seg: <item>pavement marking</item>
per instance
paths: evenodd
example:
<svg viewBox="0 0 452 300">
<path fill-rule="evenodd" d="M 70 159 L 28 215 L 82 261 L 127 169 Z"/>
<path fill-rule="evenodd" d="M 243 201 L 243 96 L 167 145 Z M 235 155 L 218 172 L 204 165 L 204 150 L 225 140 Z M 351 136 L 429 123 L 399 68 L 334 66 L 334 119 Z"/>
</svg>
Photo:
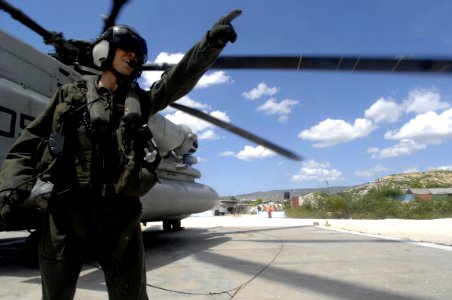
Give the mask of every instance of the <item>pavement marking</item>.
<svg viewBox="0 0 452 300">
<path fill-rule="evenodd" d="M 416 241 L 408 239 L 393 237 L 388 236 L 365 233 L 349 230 L 342 229 L 338 228 L 334 228 L 329 226 L 318 226 L 325 229 L 327 229 L 346 233 L 350 233 L 358 235 L 371 237 L 383 239 L 388 240 L 397 241 L 403 243 L 411 244 L 426 247 L 438 249 L 452 252 L 452 246 L 437 244 L 426 242 Z"/>
</svg>

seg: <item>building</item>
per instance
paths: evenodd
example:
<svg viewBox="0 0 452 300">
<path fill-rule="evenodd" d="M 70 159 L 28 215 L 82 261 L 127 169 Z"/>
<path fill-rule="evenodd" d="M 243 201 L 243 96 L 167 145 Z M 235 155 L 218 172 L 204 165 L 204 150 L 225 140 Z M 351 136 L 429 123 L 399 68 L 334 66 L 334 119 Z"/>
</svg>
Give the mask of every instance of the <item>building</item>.
<svg viewBox="0 0 452 300">
<path fill-rule="evenodd" d="M 452 188 L 409 188 L 405 198 L 406 201 L 419 200 L 430 201 L 450 198 L 452 201 Z"/>
</svg>

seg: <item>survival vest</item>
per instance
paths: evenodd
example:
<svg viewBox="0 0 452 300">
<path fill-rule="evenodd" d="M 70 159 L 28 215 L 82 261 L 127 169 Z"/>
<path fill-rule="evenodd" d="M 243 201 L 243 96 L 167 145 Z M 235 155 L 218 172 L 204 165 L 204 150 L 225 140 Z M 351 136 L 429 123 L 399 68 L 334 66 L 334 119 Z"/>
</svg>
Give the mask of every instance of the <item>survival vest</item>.
<svg viewBox="0 0 452 300">
<path fill-rule="evenodd" d="M 158 181 L 155 171 L 161 159 L 151 131 L 147 124 L 148 119 L 141 119 L 140 98 L 136 91 L 132 90 L 127 93 L 125 112 L 114 125 L 112 93 L 99 93 L 94 84 L 95 79 L 91 78 L 86 81 L 81 81 L 65 86 L 53 115 L 52 132 L 47 142 L 43 142 L 44 152 L 38 168 L 42 170 L 57 161 L 55 168 L 43 176 L 41 180 L 53 182 L 57 188 L 63 190 L 73 188 L 79 188 L 90 187 L 102 192 L 106 185 L 112 185 L 116 193 L 120 195 L 140 197 L 147 193 Z M 105 140 L 105 135 L 110 144 L 104 145 L 100 141 Z"/>
</svg>

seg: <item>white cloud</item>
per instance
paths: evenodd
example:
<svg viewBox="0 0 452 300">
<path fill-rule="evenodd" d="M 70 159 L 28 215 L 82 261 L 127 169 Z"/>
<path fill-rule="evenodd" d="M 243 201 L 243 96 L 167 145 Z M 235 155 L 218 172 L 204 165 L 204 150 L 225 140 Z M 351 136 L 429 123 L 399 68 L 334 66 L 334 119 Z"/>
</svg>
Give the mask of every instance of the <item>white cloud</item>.
<svg viewBox="0 0 452 300">
<path fill-rule="evenodd" d="M 279 90 L 279 88 L 275 87 L 270 88 L 264 83 L 259 83 L 257 87 L 247 92 L 242 92 L 242 96 L 248 99 L 253 100 L 257 99 L 265 95 L 269 95 L 270 96 L 276 94 Z"/>
<path fill-rule="evenodd" d="M 235 155 L 238 159 L 246 161 L 250 161 L 260 159 L 276 156 L 276 153 L 260 145 L 256 146 L 258 147 L 246 146 L 245 146 L 243 150 L 242 150 L 236 154 Z"/>
<path fill-rule="evenodd" d="M 391 169 L 387 168 L 381 164 L 379 164 L 367 170 L 358 170 L 354 173 L 357 175 L 363 177 L 373 177 L 378 173 L 390 171 L 390 170 Z"/>
<path fill-rule="evenodd" d="M 279 117 L 279 121 L 282 122 L 286 121 L 288 117 L 288 115 L 292 113 L 292 111 L 291 107 L 299 103 L 297 102 L 299 101 L 289 99 L 283 100 L 282 101 L 278 103 L 275 99 L 269 99 L 263 104 L 257 107 L 257 111 L 262 111 L 267 114 L 272 115 L 278 115 Z"/>
<path fill-rule="evenodd" d="M 327 147 L 342 143 L 348 142 L 369 135 L 375 128 L 375 127 L 371 120 L 365 119 L 356 119 L 353 125 L 341 120 L 335 120 L 329 118 L 312 127 L 299 133 L 298 137 L 303 139 L 322 142 L 313 145 L 316 147 Z"/>
<path fill-rule="evenodd" d="M 445 102 L 441 102 L 441 97 L 439 93 L 432 89 L 416 89 L 409 92 L 407 99 L 404 100 L 402 104 L 398 104 L 392 99 L 386 99 L 382 97 L 379 99 L 370 107 L 364 113 L 365 117 L 371 119 L 376 123 L 387 122 L 392 123 L 398 121 L 402 113 L 417 113 L 417 114 L 449 108 L 449 104 Z"/>
<path fill-rule="evenodd" d="M 199 134 L 198 135 L 198 139 L 201 140 L 215 140 L 219 139 L 219 137 L 213 130 L 209 129 L 204 131 Z"/>
<path fill-rule="evenodd" d="M 198 164 L 199 163 L 207 162 L 211 159 L 201 157 L 197 157 Z"/>
<path fill-rule="evenodd" d="M 441 97 L 438 92 L 431 89 L 417 89 L 409 92 L 408 99 L 404 100 L 403 105 L 407 113 L 413 112 L 416 113 L 424 113 L 426 112 L 449 108 L 450 107 L 449 103 L 441 102 Z"/>
<path fill-rule="evenodd" d="M 333 181 L 337 181 L 342 179 L 342 172 L 335 169 L 331 169 L 329 163 L 319 163 L 313 160 L 308 161 L 303 163 L 301 168 L 298 173 L 299 174 L 292 175 L 292 181 L 297 182 L 314 180 L 315 181 L 326 181 L 324 180 Z"/>
<path fill-rule="evenodd" d="M 228 115 L 224 112 L 216 110 L 216 111 L 211 112 L 210 115 L 216 118 L 228 123 L 229 121 L 230 123 L 230 119 Z"/>
<path fill-rule="evenodd" d="M 225 151 L 219 155 L 226 157 L 235 157 L 239 159 L 240 160 L 249 161 L 271 157 L 277 155 L 272 151 L 262 146 L 259 145 L 255 147 L 249 146 L 245 146 L 244 149 L 237 153 L 236 153 L 232 151 Z"/>
<path fill-rule="evenodd" d="M 202 103 L 192 99 L 188 96 L 185 96 L 183 97 L 177 101 L 177 103 L 188 106 L 193 108 L 200 109 L 210 109 L 210 106 L 207 104 Z"/>
<path fill-rule="evenodd" d="M 387 131 L 384 136 L 388 140 L 399 140 L 399 143 L 390 147 L 382 149 L 376 148 L 369 148 L 368 152 L 372 154 L 371 158 L 384 158 L 410 155 L 418 151 L 426 148 L 428 144 L 436 144 L 444 142 L 452 138 L 452 109 L 449 104 L 441 101 L 441 97 L 439 93 L 432 89 L 417 89 L 409 92 L 408 96 L 400 106 L 393 102 L 380 99 L 365 112 L 366 117 L 372 118 L 377 122 L 383 121 L 397 120 L 402 108 L 404 113 L 416 113 L 417 115 L 398 129 Z M 435 111 L 448 108 L 440 114 Z"/>
<path fill-rule="evenodd" d="M 196 133 L 206 129 L 212 126 L 211 124 L 200 119 L 187 114 L 181 111 L 175 111 L 174 113 L 165 115 L 165 118 L 169 119 L 172 122 L 176 124 L 182 124 L 186 125 L 192 129 Z"/>
<path fill-rule="evenodd" d="M 376 123 L 387 122 L 392 123 L 397 121 L 400 117 L 402 113 L 402 107 L 395 102 L 391 100 L 387 100 L 384 98 L 380 98 L 369 108 L 365 112 L 365 117 L 372 120 Z"/>
<path fill-rule="evenodd" d="M 415 173 L 419 172 L 419 171 L 417 167 L 409 167 L 411 168 L 407 168 L 403 170 L 402 169 L 402 173 L 406 174 L 411 173 Z"/>
<path fill-rule="evenodd" d="M 228 77 L 224 71 L 207 72 L 199 81 L 195 88 L 206 88 L 215 85 L 223 84 L 232 82 L 229 75 Z M 182 53 L 175 53 L 173 54 L 165 52 L 160 52 L 157 56 L 153 62 L 155 63 L 162 64 L 166 63 L 171 64 L 176 64 L 183 58 L 184 54 Z M 160 79 L 163 71 L 147 71 L 143 72 L 141 81 L 143 86 L 148 87 L 152 85 L 156 81 Z"/>
<path fill-rule="evenodd" d="M 182 53 L 173 53 L 173 54 L 165 52 L 160 52 L 162 53 L 159 53 L 154 61 L 154 63 L 162 64 L 163 63 L 176 64 L 183 58 L 184 54 Z"/>
<path fill-rule="evenodd" d="M 221 156 L 228 157 L 233 156 L 236 154 L 232 151 L 225 151 L 219 155 Z"/>
<path fill-rule="evenodd" d="M 192 99 L 188 96 L 185 96 L 176 101 L 179 105 L 180 104 L 193 108 L 195 108 L 201 110 L 206 110 L 211 108 L 210 105 L 202 103 Z M 163 114 L 168 114 L 173 113 L 178 110 L 169 106 L 168 106 L 163 110 L 160 112 Z"/>
<path fill-rule="evenodd" d="M 410 155 L 418 151 L 426 148 L 426 145 L 415 141 L 410 139 L 401 139 L 399 143 L 393 146 L 386 148 L 382 149 L 376 148 L 369 148 L 367 153 L 371 153 L 371 158 L 385 158 L 403 156 Z"/>
<path fill-rule="evenodd" d="M 214 133 L 212 129 L 215 126 L 211 124 L 200 119 L 187 114 L 181 111 L 176 111 L 173 113 L 165 115 L 165 118 L 176 124 L 183 124 L 189 127 L 197 134 L 199 139 L 218 139 L 219 137 Z M 222 120 L 225 122 L 230 122 L 229 116 L 224 112 L 218 111 L 214 111 L 209 114 L 212 116 Z"/>
<path fill-rule="evenodd" d="M 421 141 L 423 143 L 440 143 L 452 138 L 452 108 L 440 114 L 432 111 L 417 115 L 416 117 L 412 119 L 400 128 L 401 129 L 386 132 L 385 137 L 387 139 L 412 139 Z"/>
<path fill-rule="evenodd" d="M 288 116 L 286 115 L 282 115 L 278 117 L 278 122 L 283 123 L 287 121 L 288 120 Z"/>
<path fill-rule="evenodd" d="M 154 63 L 163 64 L 163 63 L 176 64 L 183 58 L 184 54 L 182 53 L 177 53 L 171 54 L 166 52 L 162 52 L 157 55 L 157 56 L 155 60 L 153 61 Z M 142 73 L 142 78 L 143 84 L 146 88 L 147 87 L 151 86 L 154 82 L 160 79 L 163 72 L 164 71 L 147 71 Z"/>
<path fill-rule="evenodd" d="M 443 166 L 433 167 L 428 170 L 433 170 L 448 171 L 452 171 L 452 165 L 445 165 Z"/>
<path fill-rule="evenodd" d="M 158 81 L 163 73 L 163 71 L 147 71 L 142 73 L 140 81 L 140 86 L 142 86 L 146 89 L 147 89 L 156 81 Z"/>
<path fill-rule="evenodd" d="M 232 82 L 229 75 L 228 77 L 224 71 L 217 71 L 213 72 L 209 72 L 207 73 L 200 79 L 195 88 L 206 88 L 211 86 L 216 85 L 224 84 Z"/>
</svg>

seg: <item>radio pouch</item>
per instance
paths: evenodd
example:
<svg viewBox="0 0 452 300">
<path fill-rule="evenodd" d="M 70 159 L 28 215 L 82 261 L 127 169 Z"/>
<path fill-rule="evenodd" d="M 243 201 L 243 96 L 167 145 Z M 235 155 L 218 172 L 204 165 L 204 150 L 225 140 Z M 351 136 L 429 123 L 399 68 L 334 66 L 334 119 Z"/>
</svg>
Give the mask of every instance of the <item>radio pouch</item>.
<svg viewBox="0 0 452 300">
<path fill-rule="evenodd" d="M 113 184 L 116 193 L 122 195 L 140 197 L 144 195 L 159 181 L 155 170 L 158 166 L 161 160 L 157 146 L 154 141 L 151 131 L 146 124 L 138 127 L 123 120 L 122 120 L 119 127 L 116 131 L 116 136 L 118 151 L 120 158 L 119 172 L 116 179 Z"/>
</svg>

